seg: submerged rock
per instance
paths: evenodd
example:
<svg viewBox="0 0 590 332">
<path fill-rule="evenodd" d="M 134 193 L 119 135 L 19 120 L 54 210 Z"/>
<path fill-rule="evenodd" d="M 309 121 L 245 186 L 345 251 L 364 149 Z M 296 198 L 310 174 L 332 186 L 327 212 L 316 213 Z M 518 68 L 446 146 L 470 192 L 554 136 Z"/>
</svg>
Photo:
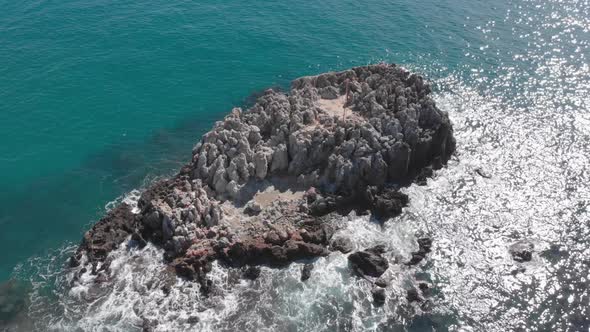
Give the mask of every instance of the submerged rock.
<svg viewBox="0 0 590 332">
<path fill-rule="evenodd" d="M 411 260 L 407 263 L 405 264 L 410 265 L 416 265 L 422 261 L 426 256 L 427 254 L 431 252 L 432 244 L 432 239 L 430 238 L 425 237 L 421 238 L 418 238 L 417 241 L 419 246 L 419 250 L 415 252 L 412 252 L 412 256 Z"/>
<path fill-rule="evenodd" d="M 386 300 L 386 296 L 385 289 L 383 288 L 373 288 L 371 291 L 372 297 L 373 295 L 373 300 L 376 306 L 381 306 L 385 304 Z"/>
<path fill-rule="evenodd" d="M 331 250 L 336 251 L 340 251 L 340 252 L 345 254 L 350 252 L 354 249 L 354 245 L 352 241 L 348 238 L 343 236 L 335 238 L 331 243 L 330 246 Z"/>
<path fill-rule="evenodd" d="M 311 273 L 313 269 L 313 264 L 307 263 L 309 264 L 304 264 L 301 274 L 301 281 L 305 281 L 309 279 L 311 277 Z"/>
<path fill-rule="evenodd" d="M 151 320 L 144 318 L 142 320 L 142 324 L 141 326 L 142 332 L 151 332 L 155 331 L 158 325 L 158 324 L 157 320 Z"/>
<path fill-rule="evenodd" d="M 27 294 L 28 288 L 22 282 L 12 279 L 5 282 L 0 283 L 0 327 L 3 323 L 14 319 L 19 315 L 25 312 L 29 303 Z"/>
<path fill-rule="evenodd" d="M 244 278 L 252 280 L 254 280 L 258 278 L 261 272 L 261 270 L 259 267 L 255 266 L 250 266 L 246 268 L 243 273 Z"/>
<path fill-rule="evenodd" d="M 412 288 L 408 290 L 407 291 L 406 300 L 407 298 L 408 302 L 419 302 L 423 301 L 423 299 L 419 291 L 420 290 L 414 289 L 416 288 Z"/>
<path fill-rule="evenodd" d="M 520 262 L 527 262 L 532 260 L 532 253 L 534 249 L 534 245 L 530 242 L 526 241 L 520 241 L 515 243 L 510 246 L 509 251 L 515 261 Z"/>
<path fill-rule="evenodd" d="M 384 288 L 386 288 L 389 284 L 389 282 L 385 279 L 382 277 L 381 277 L 377 279 L 374 284 L 379 287 Z"/>
</svg>

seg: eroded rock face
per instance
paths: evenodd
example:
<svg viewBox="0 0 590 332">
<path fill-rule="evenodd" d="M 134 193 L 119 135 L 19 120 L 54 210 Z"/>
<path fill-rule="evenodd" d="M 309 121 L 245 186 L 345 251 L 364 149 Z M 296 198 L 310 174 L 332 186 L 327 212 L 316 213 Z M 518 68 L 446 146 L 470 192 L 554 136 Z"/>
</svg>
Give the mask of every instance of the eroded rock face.
<svg viewBox="0 0 590 332">
<path fill-rule="evenodd" d="M 533 243 L 526 241 L 520 241 L 513 244 L 509 247 L 509 251 L 515 261 L 520 262 L 527 262 L 532 260 L 532 255 L 534 248 Z"/>
<path fill-rule="evenodd" d="M 79 265 L 83 253 L 85 253 L 90 262 L 98 261 L 102 261 L 107 258 L 108 253 L 118 247 L 135 229 L 137 222 L 137 216 L 131 211 L 131 207 L 124 203 L 122 203 L 97 222 L 89 231 L 85 233 L 81 244 L 75 256 L 71 257 L 70 262 L 71 267 Z"/>
<path fill-rule="evenodd" d="M 200 282 L 204 293 L 215 289 L 207 276 L 213 260 L 220 260 L 229 266 L 242 267 L 262 264 L 282 266 L 296 260 L 328 255 L 327 246 L 346 253 L 353 250 L 352 244 L 343 240 L 331 241 L 337 212 L 346 213 L 352 209 L 369 210 L 379 219 L 386 220 L 399 214 L 408 201 L 407 196 L 398 191 L 399 187 L 432 174 L 431 168 L 439 169 L 456 149 L 449 117 L 437 108 L 429 96 L 430 88 L 422 78 L 392 64 L 378 64 L 340 72 L 300 78 L 292 82 L 291 90 L 287 93 L 268 90 L 246 111 L 236 108 L 202 137 L 192 152 L 192 159 L 173 178 L 156 182 L 140 196 L 137 215 L 123 203 L 95 225 L 86 235 L 73 265 L 80 263 L 80 255 L 85 252 L 90 262 L 104 260 L 108 254 L 129 236 L 141 248 L 148 241 L 164 247 L 166 260 L 179 276 Z M 303 196 L 289 201 L 268 199 L 262 203 L 246 199 L 250 185 L 278 179 L 296 179 L 297 185 L 308 191 Z M 364 275 L 379 277 L 389 266 L 378 247 L 350 254 L 349 258 L 353 266 Z M 418 263 L 431 248 L 424 242 L 409 265 Z M 312 270 L 304 270 L 306 278 Z"/>
<path fill-rule="evenodd" d="M 455 144 L 448 116 L 437 108 L 429 96 L 430 88 L 422 78 L 393 65 L 383 64 L 356 68 L 347 71 L 297 79 L 293 83 L 289 95 L 269 90 L 246 113 L 237 107 L 222 121 L 217 122 L 213 130 L 207 133 L 193 151 L 193 160 L 189 166 L 192 178 L 200 179 L 214 189 L 217 196 L 232 196 L 251 178 L 263 179 L 272 175 L 288 173 L 311 185 L 322 186 L 333 192 L 349 192 L 367 185 L 382 186 L 388 182 L 401 181 L 418 174 L 420 169 L 430 164 L 436 159 L 446 161 L 454 150 Z M 320 106 L 319 99 L 336 99 L 342 96 L 343 115 L 339 117 L 338 104 L 334 109 Z M 347 100 L 344 95 L 348 85 L 350 93 Z M 235 183 L 228 191 L 227 183 Z"/>
</svg>

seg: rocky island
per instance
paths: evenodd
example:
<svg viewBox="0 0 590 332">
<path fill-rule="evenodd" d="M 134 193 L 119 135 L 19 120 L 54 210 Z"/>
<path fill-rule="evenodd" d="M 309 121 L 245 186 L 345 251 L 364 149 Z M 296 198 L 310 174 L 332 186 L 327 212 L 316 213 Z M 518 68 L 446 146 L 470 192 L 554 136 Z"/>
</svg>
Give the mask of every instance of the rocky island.
<svg viewBox="0 0 590 332">
<path fill-rule="evenodd" d="M 415 181 L 421 183 L 436 169 L 443 167 L 455 150 L 453 131 L 447 114 L 438 109 L 430 96 L 430 88 L 423 78 L 393 64 L 378 64 L 296 79 L 287 93 L 268 90 L 247 110 L 236 108 L 202 137 L 192 151 L 192 160 L 173 177 L 155 183 L 141 194 L 137 209 L 123 203 L 113 209 L 87 232 L 70 265 L 84 267 L 79 271 L 108 277 L 110 252 L 125 242 L 141 248 L 150 242 L 162 247 L 165 253 L 162 259 L 180 277 L 199 282 L 202 292 L 209 293 L 215 287 L 207 276 L 213 261 L 218 260 L 230 267 L 241 267 L 245 278 L 257 278 L 257 265 L 284 266 L 294 261 L 328 255 L 333 251 L 348 253 L 356 250 L 344 236 L 334 237 L 340 217 L 354 210 L 358 213 L 371 213 L 375 220 L 384 222 L 400 213 L 409 198 L 398 189 Z M 373 248 L 359 248 L 348 257 L 352 271 L 381 285 L 379 278 L 390 265 L 381 255 L 386 248 L 378 246 Z M 420 238 L 419 249 L 406 264 L 418 264 L 430 250 L 431 238 Z M 302 281 L 308 278 L 314 265 L 306 264 L 302 271 Z M 376 303 L 382 302 L 384 294 L 377 289 L 372 293 Z"/>
</svg>

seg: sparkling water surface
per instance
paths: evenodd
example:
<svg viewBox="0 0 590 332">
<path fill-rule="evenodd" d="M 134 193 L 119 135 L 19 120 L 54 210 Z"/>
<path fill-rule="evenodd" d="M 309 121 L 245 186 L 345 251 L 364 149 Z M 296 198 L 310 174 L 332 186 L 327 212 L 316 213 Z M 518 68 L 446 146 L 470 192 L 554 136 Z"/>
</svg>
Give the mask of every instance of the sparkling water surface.
<svg viewBox="0 0 590 332">
<path fill-rule="evenodd" d="M 200 2 L 154 1 L 149 3 L 68 1 L 56 2 L 3 2 L 0 17 L 0 181 L 0 247 L 2 251 L 0 296 L 11 299 L 11 310 L 0 313 L 0 329 L 19 331 L 140 331 L 144 320 L 157 321 L 156 330 L 369 331 L 586 331 L 590 329 L 590 232 L 588 174 L 590 150 L 590 3 L 586 1 L 376 1 L 327 1 L 319 2 Z M 215 266 L 212 275 L 222 294 L 204 300 L 196 285 L 174 279 L 161 263 L 158 248 L 130 252 L 125 246 L 113 253 L 113 284 L 93 288 L 93 279 L 72 283 L 72 273 L 62 265 L 85 229 L 105 211 L 105 205 L 119 195 L 132 202 L 140 189 L 156 177 L 170 174 L 189 157 L 192 144 L 233 106 L 247 103 L 249 94 L 270 86 L 286 87 L 294 77 L 382 61 L 396 62 L 425 75 L 433 85 L 438 106 L 448 112 L 455 126 L 458 154 L 425 185 L 406 188 L 411 203 L 401 216 L 380 227 L 363 217 L 343 217 L 344 230 L 360 248 L 383 242 L 391 247 L 390 261 L 402 259 L 415 249 L 415 233 L 433 236 L 433 251 L 424 264 L 411 269 L 394 263 L 388 273 L 394 278 L 384 308 L 372 306 L 369 282 L 349 275 L 345 255 L 335 254 L 317 260 L 310 281 L 300 283 L 300 262 L 280 271 L 264 268 L 261 277 L 253 282 L 236 279 L 234 271 Z M 433 285 L 433 293 L 424 304 L 409 304 L 404 296 L 414 274 Z M 525 238 L 535 246 L 532 262 L 518 263 L 511 259 L 508 246 Z M 169 284 L 169 296 L 160 289 Z"/>
</svg>

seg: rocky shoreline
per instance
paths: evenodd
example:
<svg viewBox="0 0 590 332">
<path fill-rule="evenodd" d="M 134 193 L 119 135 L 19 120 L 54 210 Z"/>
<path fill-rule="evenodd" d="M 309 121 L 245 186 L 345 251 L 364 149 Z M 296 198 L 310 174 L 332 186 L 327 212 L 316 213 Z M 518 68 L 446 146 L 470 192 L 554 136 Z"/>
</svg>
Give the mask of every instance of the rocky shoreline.
<svg viewBox="0 0 590 332">
<path fill-rule="evenodd" d="M 438 109 L 429 95 L 431 90 L 423 78 L 393 64 L 380 64 L 296 79 L 288 93 L 267 90 L 248 111 L 236 108 L 203 136 L 192 152 L 192 160 L 174 177 L 155 183 L 140 196 L 137 212 L 123 203 L 111 211 L 86 233 L 75 256 L 69 261 L 72 266 L 84 266 L 81 270 L 109 278 L 109 253 L 125 241 L 140 248 L 151 242 L 165 249 L 164 261 L 181 277 L 199 282 L 204 293 L 211 292 L 215 287 L 207 277 L 212 261 L 219 260 L 230 267 L 244 267 L 244 277 L 252 279 L 257 277 L 256 265 L 284 266 L 294 261 L 329 255 L 331 251 L 350 252 L 354 250 L 344 237 L 333 238 L 341 217 L 354 210 L 358 213 L 371 213 L 375 219 L 384 222 L 399 214 L 409 198 L 397 189 L 415 181 L 420 184 L 436 169 L 443 167 L 456 148 L 449 116 Z M 388 267 L 388 262 L 380 255 L 387 249 L 378 246 L 354 252 L 349 257 L 351 269 L 366 278 L 378 278 Z M 432 239 L 418 239 L 419 249 L 406 264 L 418 264 L 430 250 Z M 308 279 L 313 267 L 307 264 L 302 271 L 302 280 Z M 377 304 L 381 301 L 382 292 L 372 292 Z M 385 284 L 377 279 L 375 285 Z"/>
</svg>

